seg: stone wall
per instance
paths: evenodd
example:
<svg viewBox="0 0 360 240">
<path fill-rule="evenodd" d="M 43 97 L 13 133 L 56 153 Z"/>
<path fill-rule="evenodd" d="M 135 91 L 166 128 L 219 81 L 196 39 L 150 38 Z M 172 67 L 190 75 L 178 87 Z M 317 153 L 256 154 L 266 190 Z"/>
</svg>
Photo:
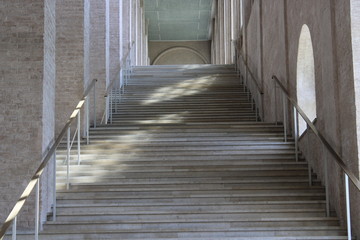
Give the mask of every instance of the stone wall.
<svg viewBox="0 0 360 240">
<path fill-rule="evenodd" d="M 56 134 L 60 132 L 82 96 L 84 89 L 83 80 L 84 82 L 84 1 L 80 0 L 56 0 L 56 21 L 57 25 L 56 46 L 56 69 L 57 73 L 56 80 Z"/>
<path fill-rule="evenodd" d="M 114 79 L 119 79 L 119 74 L 117 74 L 119 70 L 120 64 L 120 35 L 119 28 L 119 0 L 110 0 L 109 7 L 110 7 L 109 12 L 109 22 L 110 26 L 109 27 L 110 31 L 109 36 L 110 36 L 109 43 L 109 77 L 110 83 Z"/>
<path fill-rule="evenodd" d="M 90 0 L 90 28 L 89 35 L 90 33 L 89 56 L 89 82 L 93 79 L 97 79 L 98 81 L 96 85 L 96 119 L 98 124 L 101 120 L 104 113 L 105 100 L 104 96 L 106 91 L 106 39 L 106 0 Z M 93 109 L 93 104 L 91 100 L 91 109 Z M 91 117 L 94 115 L 91 113 Z"/>
</svg>

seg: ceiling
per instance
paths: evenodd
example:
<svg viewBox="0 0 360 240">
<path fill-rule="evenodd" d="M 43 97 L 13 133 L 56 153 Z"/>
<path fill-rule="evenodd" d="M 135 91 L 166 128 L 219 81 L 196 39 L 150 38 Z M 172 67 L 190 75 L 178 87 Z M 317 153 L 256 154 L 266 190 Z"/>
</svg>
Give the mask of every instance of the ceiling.
<svg viewBox="0 0 360 240">
<path fill-rule="evenodd" d="M 144 0 L 145 17 L 149 22 L 149 41 L 187 41 L 210 40 L 211 23 L 211 19 L 213 0 Z"/>
</svg>

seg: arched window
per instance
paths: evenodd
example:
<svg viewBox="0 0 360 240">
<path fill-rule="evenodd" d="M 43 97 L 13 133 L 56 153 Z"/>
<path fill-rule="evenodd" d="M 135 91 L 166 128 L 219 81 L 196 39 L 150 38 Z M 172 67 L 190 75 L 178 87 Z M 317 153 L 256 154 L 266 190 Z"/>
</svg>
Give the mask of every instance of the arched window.
<svg viewBox="0 0 360 240">
<path fill-rule="evenodd" d="M 305 113 L 309 118 L 312 122 L 316 117 L 316 100 L 315 81 L 315 77 L 314 58 L 312 41 L 310 31 L 307 25 L 303 25 L 300 36 L 299 43 L 297 62 L 297 100 L 300 107 Z M 306 124 L 304 120 L 299 116 L 299 134 L 302 134 L 306 129 Z"/>
</svg>

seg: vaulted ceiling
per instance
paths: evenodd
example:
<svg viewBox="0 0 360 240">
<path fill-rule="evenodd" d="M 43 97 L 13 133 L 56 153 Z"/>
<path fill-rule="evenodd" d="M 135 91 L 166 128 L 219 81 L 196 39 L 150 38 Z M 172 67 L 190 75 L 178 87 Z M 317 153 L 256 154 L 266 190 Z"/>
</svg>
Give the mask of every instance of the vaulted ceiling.
<svg viewBox="0 0 360 240">
<path fill-rule="evenodd" d="M 183 41 L 206 40 L 210 40 L 211 32 L 211 19 L 213 0 L 144 0 L 145 17 L 149 22 L 149 41 Z"/>
</svg>

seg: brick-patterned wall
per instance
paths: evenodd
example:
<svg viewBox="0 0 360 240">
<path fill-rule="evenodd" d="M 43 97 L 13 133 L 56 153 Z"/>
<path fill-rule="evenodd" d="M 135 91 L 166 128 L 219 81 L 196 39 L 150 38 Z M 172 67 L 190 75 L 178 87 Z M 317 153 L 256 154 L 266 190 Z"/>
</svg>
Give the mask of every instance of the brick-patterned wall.
<svg viewBox="0 0 360 240">
<path fill-rule="evenodd" d="M 110 6 L 109 16 L 110 24 L 110 38 L 109 40 L 110 44 L 109 49 L 110 53 L 109 60 L 109 81 L 113 81 L 114 78 L 118 79 L 118 74 L 120 63 L 119 32 L 119 0 L 110 0 L 109 4 Z"/>
<path fill-rule="evenodd" d="M 90 35 L 89 58 L 89 73 L 90 79 L 98 79 L 96 88 L 97 94 L 96 110 L 97 122 L 99 123 L 104 113 L 105 99 L 104 97 L 106 89 L 106 68 L 105 45 L 106 41 L 105 34 L 106 29 L 105 20 L 105 13 L 106 7 L 105 0 L 89 0 L 90 4 Z M 94 114 L 91 113 L 91 119 Z M 92 102 L 90 106 L 92 107 Z"/>
<path fill-rule="evenodd" d="M 130 1 L 128 0 L 122 0 L 123 4 L 122 13 L 122 22 L 123 28 L 122 32 L 123 46 L 123 55 L 125 56 L 127 53 L 130 42 Z"/>
<path fill-rule="evenodd" d="M 84 1 L 80 0 L 56 0 L 56 21 L 57 25 L 56 46 L 56 112 L 56 132 L 59 133 L 71 114 L 73 110 L 82 96 L 84 88 Z"/>
<path fill-rule="evenodd" d="M 23 1 L 19 0 L 2 0 L 0 10 L 0 108 L 1 116 L 0 141 L 0 160 L 1 164 L 0 173 L 0 222 L 3 222 L 33 174 L 40 163 L 42 152 L 43 130 L 42 123 L 43 99 L 44 39 L 44 0 Z M 26 205 L 31 207 L 24 212 L 33 211 L 33 205 Z M 32 217 L 20 219 L 24 221 L 31 221 Z"/>
<path fill-rule="evenodd" d="M 90 17 L 90 2 L 89 0 L 85 0 L 84 3 L 84 83 L 85 89 L 91 81 L 90 76 L 90 30 L 91 26 Z"/>
</svg>

